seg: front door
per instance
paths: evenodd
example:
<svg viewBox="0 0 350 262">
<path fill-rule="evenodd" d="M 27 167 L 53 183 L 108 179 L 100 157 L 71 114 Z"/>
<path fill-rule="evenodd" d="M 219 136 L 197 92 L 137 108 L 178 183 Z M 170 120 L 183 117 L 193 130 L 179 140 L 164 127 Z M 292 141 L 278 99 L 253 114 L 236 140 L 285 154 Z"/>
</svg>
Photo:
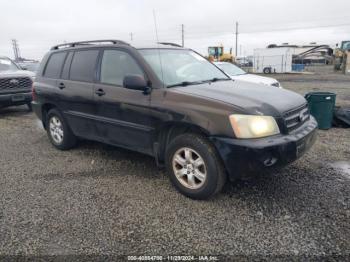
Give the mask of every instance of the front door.
<svg viewBox="0 0 350 262">
<path fill-rule="evenodd" d="M 94 88 L 94 94 L 96 106 L 96 125 L 100 139 L 108 143 L 117 145 L 146 153 L 152 154 L 152 145 L 151 136 L 153 129 L 150 123 L 149 109 L 150 103 L 150 95 L 146 94 L 142 91 L 123 88 L 123 80 L 126 75 L 136 74 L 144 76 L 144 72 L 133 57 L 128 52 L 121 49 L 104 49 L 100 61 L 99 79 Z"/>
</svg>

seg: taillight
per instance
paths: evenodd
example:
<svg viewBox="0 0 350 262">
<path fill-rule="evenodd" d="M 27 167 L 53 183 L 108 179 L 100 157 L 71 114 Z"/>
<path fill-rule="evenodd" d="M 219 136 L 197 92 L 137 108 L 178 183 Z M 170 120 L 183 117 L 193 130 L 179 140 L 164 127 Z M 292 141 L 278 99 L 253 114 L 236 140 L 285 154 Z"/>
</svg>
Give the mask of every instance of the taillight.
<svg viewBox="0 0 350 262">
<path fill-rule="evenodd" d="M 34 85 L 34 81 L 32 84 L 31 92 L 32 90 L 31 94 L 32 92 L 32 100 L 35 101 L 36 99 L 36 95 Z"/>
</svg>

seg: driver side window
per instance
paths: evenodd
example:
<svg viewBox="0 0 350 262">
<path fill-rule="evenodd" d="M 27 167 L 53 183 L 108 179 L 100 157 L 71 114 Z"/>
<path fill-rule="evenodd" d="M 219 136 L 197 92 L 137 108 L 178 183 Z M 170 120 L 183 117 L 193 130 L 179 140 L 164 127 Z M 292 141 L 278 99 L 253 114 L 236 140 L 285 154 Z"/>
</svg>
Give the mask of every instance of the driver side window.
<svg viewBox="0 0 350 262">
<path fill-rule="evenodd" d="M 127 53 L 122 51 L 116 50 L 105 50 L 103 54 L 101 65 L 101 69 L 100 80 L 101 83 L 110 84 L 121 86 L 123 85 L 123 80 L 126 75 L 144 75 L 143 71 L 131 56 Z"/>
</svg>

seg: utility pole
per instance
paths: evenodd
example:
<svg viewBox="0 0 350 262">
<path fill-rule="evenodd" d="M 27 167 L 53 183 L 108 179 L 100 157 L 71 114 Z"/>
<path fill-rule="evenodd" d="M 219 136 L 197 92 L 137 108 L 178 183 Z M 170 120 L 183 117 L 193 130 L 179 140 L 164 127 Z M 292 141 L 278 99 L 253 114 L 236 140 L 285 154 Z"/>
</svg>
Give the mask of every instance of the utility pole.
<svg viewBox="0 0 350 262">
<path fill-rule="evenodd" d="M 238 55 L 238 22 L 236 22 L 236 31 L 235 33 L 236 37 L 236 41 L 235 52 L 236 58 Z"/>
<path fill-rule="evenodd" d="M 21 56 L 20 53 L 17 40 L 16 39 L 12 39 L 12 44 L 14 53 L 15 61 L 17 62 L 19 61 Z"/>
<path fill-rule="evenodd" d="M 184 24 L 181 25 L 182 37 L 182 47 L 184 47 Z"/>
<path fill-rule="evenodd" d="M 131 31 L 130 36 L 130 40 L 133 41 L 133 33 Z"/>
</svg>

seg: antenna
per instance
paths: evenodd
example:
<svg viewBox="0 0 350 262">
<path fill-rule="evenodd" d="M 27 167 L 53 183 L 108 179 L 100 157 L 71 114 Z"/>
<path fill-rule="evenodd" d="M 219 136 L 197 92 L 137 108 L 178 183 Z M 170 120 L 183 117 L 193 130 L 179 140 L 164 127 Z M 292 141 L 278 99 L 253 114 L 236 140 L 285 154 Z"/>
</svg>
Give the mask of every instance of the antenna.
<svg viewBox="0 0 350 262">
<path fill-rule="evenodd" d="M 182 47 L 184 47 L 184 24 L 181 25 L 182 41 Z"/>
<path fill-rule="evenodd" d="M 158 46 L 157 51 L 158 49 L 159 64 L 160 62 L 161 71 L 163 86 L 164 88 L 164 79 L 162 63 L 160 51 L 159 46 L 159 40 L 158 35 L 157 24 L 155 11 L 153 8 L 153 14 L 155 30 L 157 46 Z"/>
</svg>

